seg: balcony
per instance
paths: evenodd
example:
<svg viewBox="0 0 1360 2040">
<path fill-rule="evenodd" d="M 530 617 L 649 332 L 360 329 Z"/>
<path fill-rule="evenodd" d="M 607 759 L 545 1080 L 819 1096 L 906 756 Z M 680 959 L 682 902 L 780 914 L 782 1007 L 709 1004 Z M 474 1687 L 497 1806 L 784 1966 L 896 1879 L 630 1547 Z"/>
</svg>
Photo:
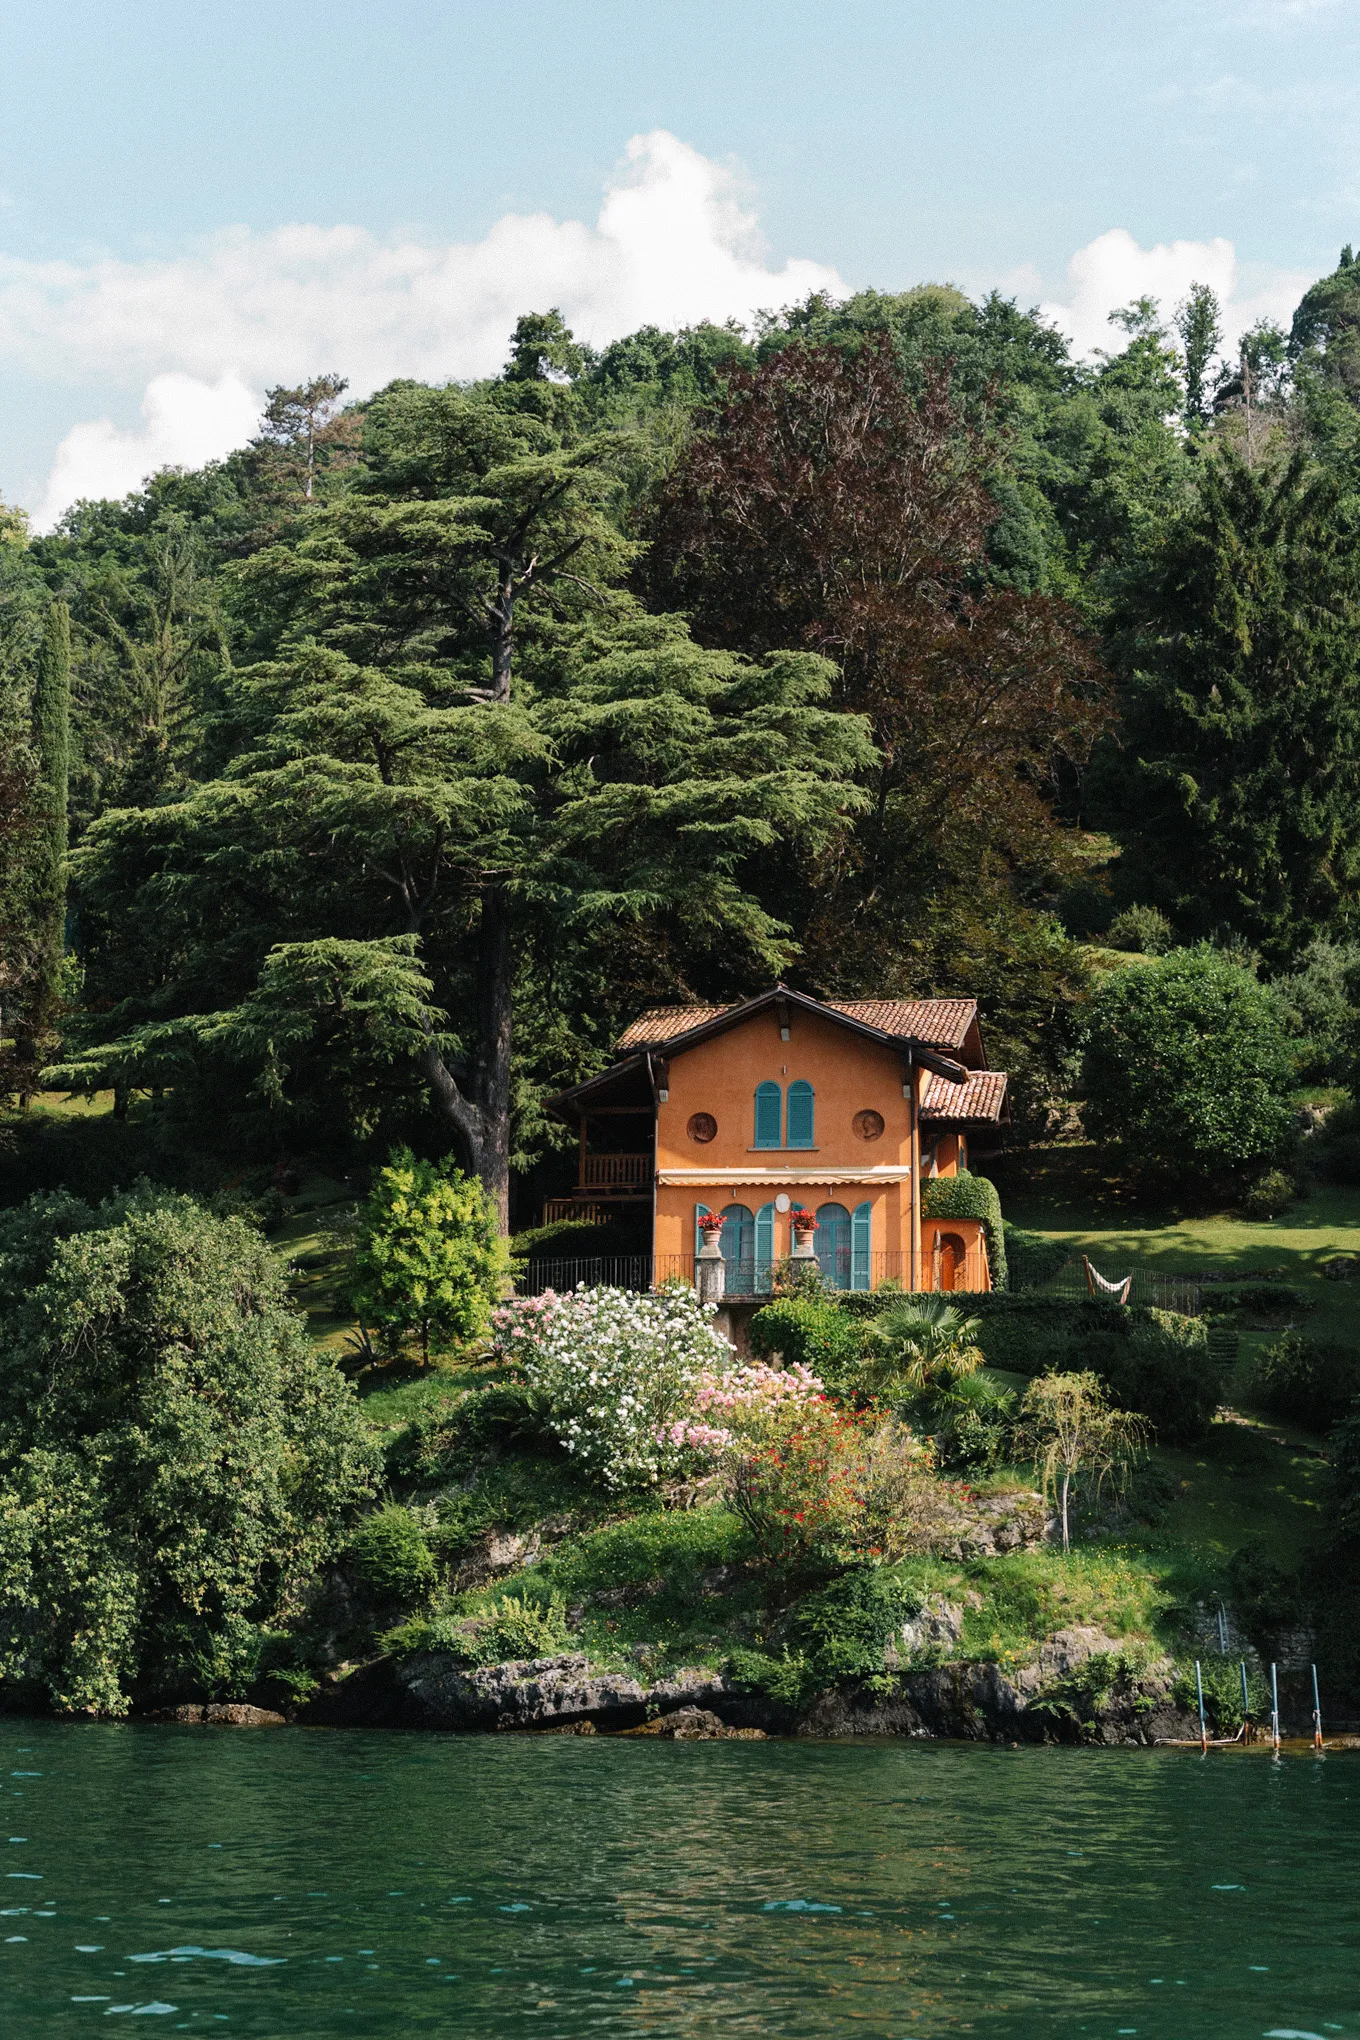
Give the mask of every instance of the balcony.
<svg viewBox="0 0 1360 2040">
<path fill-rule="evenodd" d="M 650 1152 L 581 1154 L 578 1184 L 571 1195 L 545 1201 L 542 1223 L 550 1224 L 567 1218 L 589 1223 L 607 1223 L 621 1204 L 644 1201 L 650 1196 L 653 1174 L 653 1158 Z"/>
<path fill-rule="evenodd" d="M 653 1158 L 649 1152 L 585 1154 L 581 1157 L 578 1195 L 623 1196 L 635 1195 L 650 1188 L 653 1172 Z"/>
</svg>

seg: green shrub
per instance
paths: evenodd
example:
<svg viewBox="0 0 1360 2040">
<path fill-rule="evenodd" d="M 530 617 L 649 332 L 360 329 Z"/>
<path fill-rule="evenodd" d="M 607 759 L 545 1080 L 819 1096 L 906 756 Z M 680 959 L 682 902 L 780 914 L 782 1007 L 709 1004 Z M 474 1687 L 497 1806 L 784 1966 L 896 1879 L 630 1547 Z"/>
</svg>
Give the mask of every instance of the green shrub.
<svg viewBox="0 0 1360 2040">
<path fill-rule="evenodd" d="M 1169 952 L 1175 944 L 1175 934 L 1171 923 L 1159 909 L 1149 906 L 1134 906 L 1124 910 L 1111 922 L 1105 937 L 1106 946 L 1114 949 L 1159 957 Z"/>
<path fill-rule="evenodd" d="M 738 1682 L 792 1707 L 805 1706 L 822 1690 L 842 1681 L 862 1681 L 872 1690 L 884 1690 L 894 1682 L 885 1669 L 885 1648 L 904 1623 L 921 1611 L 921 1597 L 889 1570 L 856 1566 L 832 1583 L 805 1598 L 790 1622 L 790 1639 L 780 1654 L 744 1649 L 732 1652 L 728 1660 L 728 1670 Z"/>
<path fill-rule="evenodd" d="M 994 1290 L 1003 1291 L 1009 1286 L 1004 1224 L 998 1191 L 989 1178 L 960 1171 L 956 1176 L 930 1178 L 923 1184 L 921 1207 L 923 1216 L 935 1219 L 971 1219 L 983 1223 L 991 1279 Z"/>
<path fill-rule="evenodd" d="M 1070 1256 L 1070 1248 L 1065 1242 L 1019 1228 L 1006 1221 L 1004 1228 L 1008 1274 L 1008 1287 L 1013 1291 L 1035 1290 L 1057 1275 Z"/>
<path fill-rule="evenodd" d="M 865 1330 L 855 1317 L 830 1301 L 789 1298 L 765 1306 L 753 1316 L 749 1331 L 750 1350 L 755 1357 L 769 1361 L 779 1354 L 787 1366 L 806 1365 L 832 1393 L 847 1399 L 860 1387 L 865 1350 Z"/>
<path fill-rule="evenodd" d="M 0 1679 L 32 1690 L 62 1711 L 124 1713 L 134 1693 L 241 1697 L 257 1672 L 266 1629 L 343 1540 L 347 1515 L 373 1492 L 378 1464 L 354 1392 L 331 1363 L 316 1356 L 302 1318 L 289 1307 L 282 1263 L 242 1219 L 216 1219 L 191 1200 L 147 1188 L 94 1209 L 69 1196 L 43 1197 L 0 1218 Z"/>
<path fill-rule="evenodd" d="M 1295 1332 L 1288 1332 L 1260 1354 L 1252 1374 L 1252 1396 L 1257 1405 L 1282 1417 L 1320 1431 L 1328 1430 L 1344 1416 L 1360 1390 L 1360 1359 L 1347 1347 L 1311 1340 Z"/>
<path fill-rule="evenodd" d="M 427 1362 L 432 1349 L 481 1336 L 488 1328 L 491 1310 L 509 1271 L 508 1247 L 498 1234 L 496 1215 L 481 1182 L 460 1172 L 448 1159 L 435 1163 L 419 1160 L 407 1149 L 397 1149 L 377 1176 L 361 1216 L 350 1300 L 362 1322 L 380 1327 L 391 1341 L 414 1335 Z"/>
<path fill-rule="evenodd" d="M 1332 1432 L 1329 1443 L 1333 1470 L 1334 1518 L 1338 1540 L 1347 1547 L 1360 1543 L 1360 1404 L 1356 1404 Z"/>
<path fill-rule="evenodd" d="M 1283 1150 L 1292 1132 L 1294 1063 L 1279 1000 L 1227 954 L 1203 944 L 1107 977 L 1097 987 L 1088 1010 L 1083 1069 L 1085 1126 L 1096 1140 L 1116 1144 L 1134 1171 L 1215 1180 L 1244 1167 L 1270 1162 Z"/>
<path fill-rule="evenodd" d="M 1328 1115 L 1319 1131 L 1306 1142 L 1303 1151 L 1310 1167 L 1327 1181 L 1347 1186 L 1360 1185 L 1360 1105 L 1348 1099 L 1334 1108 Z"/>
<path fill-rule="evenodd" d="M 436 1583 L 436 1566 L 424 1533 L 409 1510 L 394 1503 L 380 1509 L 359 1524 L 346 1553 L 357 1575 L 372 1597 L 378 1602 L 414 1605 L 427 1600 Z"/>
<path fill-rule="evenodd" d="M 1293 1179 L 1283 1170 L 1277 1168 L 1267 1171 L 1254 1181 L 1243 1196 L 1241 1202 L 1243 1212 L 1250 1219 L 1264 1222 L 1272 1219 L 1297 1199 L 1298 1189 Z"/>
<path fill-rule="evenodd" d="M 1242 1699 L 1241 1657 L 1214 1654 L 1200 1659 L 1200 1677 L 1207 1719 L 1211 1729 L 1235 1732 L 1242 1726 L 1244 1714 Z M 1199 1692 L 1197 1688 L 1194 1662 L 1180 1661 L 1173 1685 L 1173 1698 L 1179 1707 L 1191 1715 L 1197 1712 Z M 1248 1662 L 1247 1692 L 1251 1714 L 1257 1722 L 1269 1715 L 1268 1688 L 1258 1665 Z"/>
<path fill-rule="evenodd" d="M 487 1664 L 554 1656 L 568 1648 L 571 1640 L 565 1623 L 565 1605 L 561 1597 L 553 1594 L 545 1601 L 507 1594 L 496 1604 L 490 1622 L 477 1631 L 467 1650 L 475 1662 Z"/>
<path fill-rule="evenodd" d="M 1215 1288 L 1212 1293 L 1212 1306 L 1216 1310 L 1277 1319 L 1295 1316 L 1314 1307 L 1315 1299 L 1308 1297 L 1300 1290 L 1285 1283 L 1244 1281 Z"/>
</svg>

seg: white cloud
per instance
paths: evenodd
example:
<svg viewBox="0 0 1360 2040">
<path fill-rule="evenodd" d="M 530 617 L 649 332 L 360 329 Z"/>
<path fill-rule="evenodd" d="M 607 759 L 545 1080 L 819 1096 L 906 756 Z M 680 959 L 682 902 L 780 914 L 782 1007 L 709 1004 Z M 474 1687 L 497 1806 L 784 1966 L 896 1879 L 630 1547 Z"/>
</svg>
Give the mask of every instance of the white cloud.
<svg viewBox="0 0 1360 2040">
<path fill-rule="evenodd" d="M 1142 248 L 1128 231 L 1115 227 L 1077 251 L 1068 265 L 1066 296 L 1041 307 L 1046 317 L 1070 336 L 1078 355 L 1089 355 L 1104 347 L 1116 352 L 1125 342 L 1120 330 L 1109 325 L 1110 313 L 1145 295 L 1157 299 L 1167 320 L 1195 281 L 1213 287 L 1223 308 L 1222 326 L 1228 346 L 1262 315 L 1287 326 L 1298 300 L 1313 279 L 1309 272 L 1239 266 L 1233 243 L 1221 237 L 1208 241 L 1179 241 Z"/>
<path fill-rule="evenodd" d="M 178 371 L 158 375 L 148 384 L 142 406 L 145 425 L 141 431 L 121 431 L 108 418 L 76 425 L 60 443 L 34 523 L 38 530 L 49 530 L 67 506 L 82 498 L 119 498 L 137 488 L 146 476 L 167 465 L 198 466 L 244 443 L 254 432 L 261 408 L 257 395 L 230 373 L 213 385 Z"/>
<path fill-rule="evenodd" d="M 201 461 L 209 415 L 217 419 L 216 454 L 245 438 L 234 393 L 338 369 L 362 395 L 398 374 L 434 380 L 494 373 L 506 358 L 508 337 L 519 312 L 557 304 L 579 336 L 598 345 L 647 321 L 670 326 L 705 318 L 749 320 L 756 309 L 793 302 L 815 289 L 844 292 L 835 270 L 805 259 L 770 268 L 756 240 L 756 219 L 742 206 L 733 174 L 664 131 L 633 137 L 594 226 L 540 215 L 505 215 L 479 242 L 385 242 L 358 226 L 295 225 L 260 235 L 240 227 L 222 231 L 177 259 L 141 262 L 39 263 L 0 256 L 0 362 L 38 377 L 147 383 L 145 434 L 119 434 L 108 421 L 77 426 L 64 440 L 45 493 L 41 516 L 48 519 L 76 494 L 100 492 L 142 459 Z"/>
</svg>

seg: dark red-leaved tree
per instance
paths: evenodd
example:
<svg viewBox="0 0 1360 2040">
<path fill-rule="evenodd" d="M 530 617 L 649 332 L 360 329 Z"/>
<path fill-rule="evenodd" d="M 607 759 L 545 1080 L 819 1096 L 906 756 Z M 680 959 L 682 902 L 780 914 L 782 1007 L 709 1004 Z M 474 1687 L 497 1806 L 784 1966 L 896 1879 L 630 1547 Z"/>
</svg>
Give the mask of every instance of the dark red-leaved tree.
<svg viewBox="0 0 1360 2040">
<path fill-rule="evenodd" d="M 1052 599 L 987 584 L 987 536 L 999 513 L 989 487 L 998 451 L 951 403 L 948 366 L 937 367 L 918 396 L 905 387 L 889 337 L 882 334 L 851 355 L 834 346 L 788 346 L 756 369 L 731 373 L 722 406 L 681 457 L 656 500 L 646 576 L 651 600 L 689 611 L 700 639 L 745 650 L 813 648 L 838 662 L 844 706 L 870 716 L 881 755 L 872 804 L 839 871 L 820 873 L 805 907 L 809 961 L 828 985 L 862 974 L 866 958 L 903 945 L 904 915 L 915 922 L 1008 889 L 1013 872 L 1050 865 L 1060 846 L 1050 800 L 1062 760 L 1081 760 L 1108 712 L 1105 679 L 1071 609 Z"/>
</svg>

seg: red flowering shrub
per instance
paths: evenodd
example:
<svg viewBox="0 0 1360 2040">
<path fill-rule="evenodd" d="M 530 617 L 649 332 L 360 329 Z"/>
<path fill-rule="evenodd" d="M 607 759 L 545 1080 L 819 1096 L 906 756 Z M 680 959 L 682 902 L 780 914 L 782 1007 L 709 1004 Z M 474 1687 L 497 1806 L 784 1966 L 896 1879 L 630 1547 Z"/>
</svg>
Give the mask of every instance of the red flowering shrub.
<svg viewBox="0 0 1360 2040">
<path fill-rule="evenodd" d="M 764 1436 L 730 1461 L 727 1484 L 729 1500 L 768 1563 L 791 1571 L 872 1558 L 894 1559 L 929 1545 L 951 1517 L 953 1496 L 933 1474 L 929 1449 L 901 1424 L 868 1414 L 852 1414 L 823 1400 L 791 1404 L 773 1414 Z"/>
</svg>

